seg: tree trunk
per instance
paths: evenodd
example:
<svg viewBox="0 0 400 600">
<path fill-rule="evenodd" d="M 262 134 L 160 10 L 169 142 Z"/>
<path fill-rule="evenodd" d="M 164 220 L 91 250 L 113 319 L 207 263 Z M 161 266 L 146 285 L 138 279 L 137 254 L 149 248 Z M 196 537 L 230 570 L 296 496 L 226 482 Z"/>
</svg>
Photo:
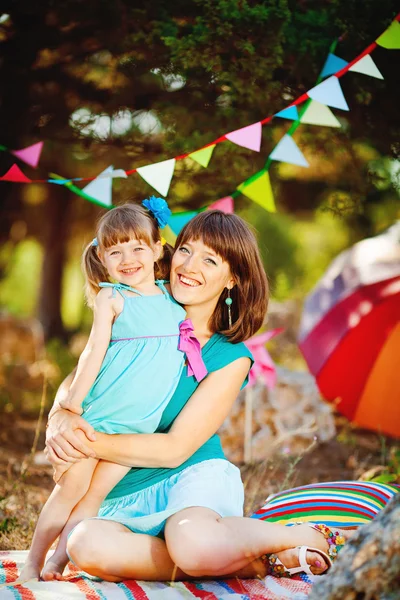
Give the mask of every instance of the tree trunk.
<svg viewBox="0 0 400 600">
<path fill-rule="evenodd" d="M 46 219 L 44 241 L 44 256 L 42 266 L 41 280 L 38 305 L 38 317 L 43 327 L 45 339 L 56 337 L 66 338 L 66 332 L 63 325 L 61 315 L 62 277 L 65 265 L 68 234 L 69 228 L 69 210 L 72 200 L 70 191 L 62 186 L 54 186 L 51 196 L 47 199 L 45 211 Z"/>
<path fill-rule="evenodd" d="M 342 550 L 332 570 L 327 575 L 320 578 L 314 585 L 307 600 L 398 600 L 400 596 L 400 492 L 392 500 L 386 508 L 369 524 L 361 527 Z"/>
</svg>

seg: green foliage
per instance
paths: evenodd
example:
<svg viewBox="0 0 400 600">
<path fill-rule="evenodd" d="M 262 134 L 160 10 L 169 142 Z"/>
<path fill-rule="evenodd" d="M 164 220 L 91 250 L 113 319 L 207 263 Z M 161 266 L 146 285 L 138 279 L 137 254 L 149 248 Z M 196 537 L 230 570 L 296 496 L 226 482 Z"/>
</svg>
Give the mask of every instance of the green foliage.
<svg viewBox="0 0 400 600">
<path fill-rule="evenodd" d="M 36 307 L 37 295 L 40 279 L 40 270 L 43 251 L 38 242 L 32 239 L 26 239 L 13 248 L 9 242 L 2 249 L 0 255 L 0 260 L 5 266 L 4 270 L 5 276 L 0 285 L 0 304 L 7 306 L 7 310 L 11 313 L 20 316 L 31 316 L 34 312 Z"/>
<path fill-rule="evenodd" d="M 393 446 L 390 450 L 389 458 L 387 464 L 385 468 L 381 474 L 371 479 L 372 481 L 380 483 L 393 483 L 400 484 L 400 449 Z"/>
</svg>

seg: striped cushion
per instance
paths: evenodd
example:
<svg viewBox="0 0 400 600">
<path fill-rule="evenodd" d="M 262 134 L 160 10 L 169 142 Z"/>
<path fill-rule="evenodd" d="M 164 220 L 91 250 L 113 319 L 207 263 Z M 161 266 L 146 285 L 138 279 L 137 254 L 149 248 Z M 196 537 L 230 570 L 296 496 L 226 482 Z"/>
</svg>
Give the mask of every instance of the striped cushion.
<svg viewBox="0 0 400 600">
<path fill-rule="evenodd" d="M 400 492 L 400 486 L 370 482 L 345 481 L 306 485 L 291 489 L 269 497 L 266 504 L 251 516 L 254 518 L 287 524 L 299 521 L 308 521 L 316 523 L 323 523 L 329 526 L 344 527 L 354 527 L 371 521 L 386 505 L 396 493 Z"/>
</svg>

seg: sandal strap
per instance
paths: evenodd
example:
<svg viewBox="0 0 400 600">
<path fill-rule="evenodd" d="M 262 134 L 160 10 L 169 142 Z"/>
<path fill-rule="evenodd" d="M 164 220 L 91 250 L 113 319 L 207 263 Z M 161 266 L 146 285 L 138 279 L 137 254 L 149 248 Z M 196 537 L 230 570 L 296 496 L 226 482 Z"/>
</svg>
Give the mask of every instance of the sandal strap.
<svg viewBox="0 0 400 600">
<path fill-rule="evenodd" d="M 324 536 L 327 541 L 328 545 L 328 554 L 331 559 L 335 559 L 340 551 L 344 546 L 346 541 L 343 535 L 339 531 L 334 531 L 327 526 L 322 524 L 307 523 L 310 527 L 319 532 Z"/>
</svg>

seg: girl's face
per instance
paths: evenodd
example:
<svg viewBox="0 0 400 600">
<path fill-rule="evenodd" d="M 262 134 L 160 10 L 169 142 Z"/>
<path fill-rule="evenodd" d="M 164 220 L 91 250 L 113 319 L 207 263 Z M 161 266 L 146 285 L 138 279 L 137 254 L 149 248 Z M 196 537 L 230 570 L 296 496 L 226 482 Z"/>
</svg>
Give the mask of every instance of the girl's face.
<svg viewBox="0 0 400 600">
<path fill-rule="evenodd" d="M 233 288 L 234 280 L 231 274 L 229 264 L 225 261 L 210 248 L 205 245 L 201 240 L 191 240 L 176 249 L 172 259 L 170 279 L 172 293 L 175 299 L 180 303 L 187 306 L 194 305 L 210 305 L 210 316 L 213 311 L 224 288 Z"/>
<path fill-rule="evenodd" d="M 128 241 L 119 243 L 106 249 L 100 251 L 99 256 L 112 279 L 135 288 L 139 288 L 144 285 L 154 282 L 154 264 L 160 256 L 162 248 L 160 241 L 151 247 L 142 240 L 132 238 Z"/>
</svg>

